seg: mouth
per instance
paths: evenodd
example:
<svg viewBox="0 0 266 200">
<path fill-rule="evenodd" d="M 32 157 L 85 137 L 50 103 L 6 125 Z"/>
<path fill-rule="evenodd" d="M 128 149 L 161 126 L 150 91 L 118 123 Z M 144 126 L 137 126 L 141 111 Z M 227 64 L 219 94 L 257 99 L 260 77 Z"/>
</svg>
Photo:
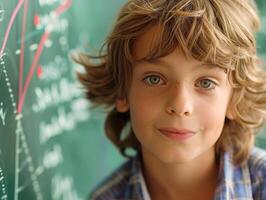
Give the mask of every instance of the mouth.
<svg viewBox="0 0 266 200">
<path fill-rule="evenodd" d="M 196 132 L 188 129 L 183 129 L 167 128 L 163 128 L 161 129 L 162 128 L 158 129 L 161 134 L 171 139 L 178 140 L 184 140 L 188 139 L 192 137 L 196 134 Z"/>
<path fill-rule="evenodd" d="M 185 134 L 194 133 L 196 132 L 188 129 L 183 129 L 169 128 L 161 128 L 158 130 L 161 130 L 165 132 L 173 133 L 180 134 Z"/>
</svg>

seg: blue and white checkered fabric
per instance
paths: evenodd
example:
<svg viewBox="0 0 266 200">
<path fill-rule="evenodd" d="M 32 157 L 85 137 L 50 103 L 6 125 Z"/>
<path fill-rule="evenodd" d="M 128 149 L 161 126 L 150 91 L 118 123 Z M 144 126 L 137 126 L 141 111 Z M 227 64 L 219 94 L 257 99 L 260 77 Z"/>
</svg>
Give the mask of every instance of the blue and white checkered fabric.
<svg viewBox="0 0 266 200">
<path fill-rule="evenodd" d="M 220 161 L 219 183 L 216 190 L 214 200 L 266 200 L 266 151 L 258 148 L 254 147 L 247 161 L 242 166 L 234 166 L 232 162 L 232 153 L 227 152 L 222 155 Z M 128 161 L 119 168 L 100 184 L 92 193 L 90 197 L 91 200 L 149 200 L 150 198 L 147 191 L 141 168 L 140 157 L 136 156 Z"/>
</svg>

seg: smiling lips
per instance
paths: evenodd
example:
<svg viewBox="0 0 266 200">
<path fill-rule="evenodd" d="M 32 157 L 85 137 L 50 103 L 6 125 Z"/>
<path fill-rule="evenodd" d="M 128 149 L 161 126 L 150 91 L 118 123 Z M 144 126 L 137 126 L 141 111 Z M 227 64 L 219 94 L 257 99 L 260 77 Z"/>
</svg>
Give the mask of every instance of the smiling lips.
<svg viewBox="0 0 266 200">
<path fill-rule="evenodd" d="M 195 132 L 187 129 L 183 129 L 167 128 L 161 128 L 163 129 L 158 129 L 160 132 L 161 133 L 165 136 L 171 139 L 177 140 L 181 141 L 179 140 L 185 140 L 195 135 L 197 133 Z"/>
</svg>

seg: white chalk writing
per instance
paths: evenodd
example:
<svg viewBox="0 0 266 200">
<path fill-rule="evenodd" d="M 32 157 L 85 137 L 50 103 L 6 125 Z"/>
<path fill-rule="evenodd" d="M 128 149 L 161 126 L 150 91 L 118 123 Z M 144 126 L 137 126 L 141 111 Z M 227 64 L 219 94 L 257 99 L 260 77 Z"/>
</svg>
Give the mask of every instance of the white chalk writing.
<svg viewBox="0 0 266 200">
<path fill-rule="evenodd" d="M 52 194 L 52 199 L 56 199 L 73 200 L 80 200 L 82 199 L 78 196 L 76 191 L 74 190 L 72 177 L 68 176 L 63 177 L 59 175 L 57 175 L 53 177 L 51 186 Z"/>
<path fill-rule="evenodd" d="M 45 154 L 43 160 L 43 164 L 46 169 L 48 169 L 53 168 L 57 166 L 63 161 L 63 157 L 61 147 L 59 145 L 55 145 L 51 151 L 45 152 Z"/>
<path fill-rule="evenodd" d="M 67 63 L 67 61 L 60 56 L 58 55 L 56 56 L 55 56 L 54 60 L 45 65 L 42 66 L 42 74 L 40 78 L 41 80 L 48 81 L 55 80 L 61 78 L 63 74 L 67 72 L 68 68 Z"/>
<path fill-rule="evenodd" d="M 40 125 L 40 143 L 42 144 L 44 143 L 51 138 L 52 138 L 61 134 L 65 132 L 63 131 L 68 131 L 73 130 L 76 126 L 76 124 L 82 120 L 87 120 L 89 116 L 89 114 L 86 115 L 87 110 L 85 108 L 84 113 L 81 114 L 82 117 L 79 117 L 79 113 L 75 111 L 71 110 L 70 112 L 66 112 L 64 108 L 65 107 L 59 107 L 57 111 L 57 115 L 51 117 L 51 121 L 49 123 L 41 122 Z"/>
<path fill-rule="evenodd" d="M 48 5 L 52 5 L 58 2 L 62 2 L 62 0 L 39 0 L 40 7 L 41 6 Z"/>
<path fill-rule="evenodd" d="M 51 106 L 55 106 L 61 103 L 69 101 L 75 97 L 77 97 L 81 95 L 81 91 L 78 87 L 76 83 L 71 82 L 64 78 L 59 81 L 59 83 L 55 83 L 51 84 L 50 88 L 46 88 L 42 89 L 38 87 L 36 89 L 35 87 L 35 92 L 37 99 L 37 103 L 32 106 L 33 111 L 38 112 L 45 110 L 46 108 Z"/>
<path fill-rule="evenodd" d="M 0 102 L 0 118 L 3 125 L 5 125 L 5 121 L 7 112 L 8 111 L 4 110 L 4 106 L 3 102 Z"/>
<path fill-rule="evenodd" d="M 64 33 L 64 35 L 67 29 L 68 29 L 69 23 L 67 19 L 61 18 L 56 17 L 55 13 L 53 12 L 49 13 L 51 14 L 46 14 L 42 16 L 40 16 L 40 23 L 36 25 L 38 26 L 35 28 L 39 29 L 43 29 L 41 28 L 46 27 L 49 32 Z"/>
<path fill-rule="evenodd" d="M 0 10 L 0 21 L 1 23 L 4 19 L 5 10 Z"/>
</svg>

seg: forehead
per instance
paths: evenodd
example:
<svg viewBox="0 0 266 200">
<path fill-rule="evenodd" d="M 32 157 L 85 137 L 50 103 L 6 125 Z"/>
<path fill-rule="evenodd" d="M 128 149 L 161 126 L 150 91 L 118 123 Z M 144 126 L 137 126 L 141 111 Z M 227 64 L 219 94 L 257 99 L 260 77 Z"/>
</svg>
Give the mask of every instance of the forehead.
<svg viewBox="0 0 266 200">
<path fill-rule="evenodd" d="M 155 25 L 153 26 L 147 30 L 142 34 L 136 39 L 133 45 L 133 58 L 136 60 L 140 60 L 149 54 L 152 48 L 158 44 L 158 42 L 161 32 L 159 25 Z"/>
<path fill-rule="evenodd" d="M 150 53 L 155 46 L 158 45 L 158 40 L 160 40 L 160 37 L 162 32 L 159 25 L 155 25 L 153 26 L 147 30 L 136 39 L 133 46 L 133 57 L 137 64 L 138 63 L 149 62 L 149 63 L 160 66 L 167 66 L 170 64 L 165 61 L 163 57 L 161 58 L 157 58 L 154 60 L 148 60 L 150 61 L 145 60 L 146 56 Z M 221 70 L 226 73 L 227 70 L 213 64 L 209 64 L 203 63 L 192 58 L 189 61 L 192 65 L 197 66 L 203 66 L 199 69 L 204 69 L 209 70 L 209 69 L 221 71 Z M 180 62 L 180 58 L 185 59 L 185 58 L 182 53 L 177 47 L 173 52 L 169 53 L 168 57 L 171 56 L 171 57 L 175 56 L 175 59 L 173 58 L 172 60 L 179 60 Z M 179 54 L 175 53 L 174 52 L 179 52 L 177 53 Z"/>
</svg>

